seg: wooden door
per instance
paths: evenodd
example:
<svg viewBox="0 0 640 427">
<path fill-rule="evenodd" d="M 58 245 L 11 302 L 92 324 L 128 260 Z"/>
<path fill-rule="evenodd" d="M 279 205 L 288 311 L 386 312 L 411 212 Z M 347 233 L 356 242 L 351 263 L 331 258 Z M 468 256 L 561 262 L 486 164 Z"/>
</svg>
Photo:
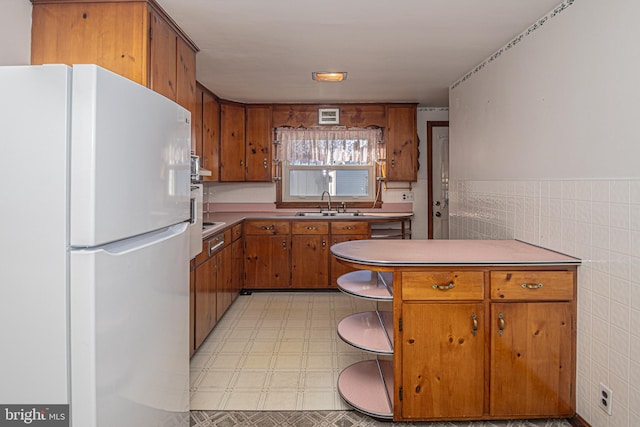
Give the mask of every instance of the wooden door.
<svg viewBox="0 0 640 427">
<path fill-rule="evenodd" d="M 272 176 L 271 167 L 272 163 L 271 155 L 272 139 L 272 111 L 271 106 L 251 105 L 246 105 L 246 181 L 255 181 L 272 182 Z"/>
<path fill-rule="evenodd" d="M 490 415 L 499 417 L 512 415 L 520 417 L 533 416 L 551 416 L 556 417 L 573 415 L 575 404 L 575 392 L 572 388 L 574 359 L 573 340 L 572 302 L 559 303 L 500 303 L 492 304 L 491 313 L 491 368 Z"/>
<path fill-rule="evenodd" d="M 321 235 L 311 234 L 309 235 L 294 235 L 292 238 L 292 287 L 297 288 L 328 288 L 329 259 L 329 235 Z"/>
<path fill-rule="evenodd" d="M 261 288 L 265 289 L 274 288 L 290 288 L 290 282 L 289 251 L 290 245 L 290 241 L 288 236 L 284 235 L 247 235 L 244 237 L 245 243 L 245 248 L 244 252 L 245 256 L 245 286 L 248 288 Z"/>
<path fill-rule="evenodd" d="M 418 154 L 416 105 L 403 105 L 401 106 L 387 106 L 387 125 L 385 138 L 386 148 L 386 176 L 388 181 L 417 181 Z"/>
<path fill-rule="evenodd" d="M 150 13 L 150 38 L 149 45 L 150 59 L 149 63 L 150 67 L 150 82 L 149 87 L 153 90 L 172 100 L 176 101 L 177 91 L 177 35 L 168 23 L 156 12 L 152 10 Z"/>
<path fill-rule="evenodd" d="M 245 181 L 245 109 L 243 105 L 225 103 L 221 105 L 221 120 L 220 124 L 221 128 L 220 157 L 220 181 Z"/>
<path fill-rule="evenodd" d="M 401 415 L 403 419 L 460 418 L 482 416 L 484 407 L 484 319 L 482 303 L 404 303 L 402 307 L 402 385 L 403 391 Z M 478 328 L 473 328 L 476 321 Z"/>
</svg>

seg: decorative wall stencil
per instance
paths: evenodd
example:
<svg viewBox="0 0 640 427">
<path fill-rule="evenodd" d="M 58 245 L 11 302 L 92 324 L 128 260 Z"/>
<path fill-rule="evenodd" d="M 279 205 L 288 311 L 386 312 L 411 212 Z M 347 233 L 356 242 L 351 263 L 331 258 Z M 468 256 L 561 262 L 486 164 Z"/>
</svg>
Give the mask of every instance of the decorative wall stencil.
<svg viewBox="0 0 640 427">
<path fill-rule="evenodd" d="M 499 58 L 504 53 L 518 44 L 525 38 L 544 25 L 549 19 L 553 18 L 565 10 L 574 3 L 575 0 L 566 0 L 546 15 L 541 18 L 526 30 L 513 39 L 507 44 L 501 48 L 484 61 L 478 65 L 472 70 L 467 73 L 461 78 L 450 86 L 450 90 L 453 90 L 462 83 L 481 70 L 488 64 Z"/>
<path fill-rule="evenodd" d="M 418 107 L 418 111 L 425 112 L 448 112 L 450 108 L 446 107 Z"/>
</svg>

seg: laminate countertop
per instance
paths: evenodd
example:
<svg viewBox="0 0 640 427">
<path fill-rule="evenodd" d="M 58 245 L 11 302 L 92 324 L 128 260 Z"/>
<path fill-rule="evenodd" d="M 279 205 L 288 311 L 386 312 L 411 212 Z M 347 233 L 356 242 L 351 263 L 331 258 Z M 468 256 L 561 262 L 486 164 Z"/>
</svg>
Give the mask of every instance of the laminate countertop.
<svg viewBox="0 0 640 427">
<path fill-rule="evenodd" d="M 203 239 L 240 223 L 245 220 L 272 220 L 329 221 L 369 220 L 370 221 L 381 220 L 385 221 L 390 220 L 406 220 L 412 218 L 414 212 L 359 212 L 358 215 L 350 216 L 298 216 L 295 211 L 274 212 L 271 211 L 267 212 L 208 212 L 204 213 L 204 221 L 208 223 L 214 223 L 215 225 L 207 227 L 203 230 Z"/>
<path fill-rule="evenodd" d="M 331 246 L 331 253 L 339 259 L 356 264 L 361 264 L 376 267 L 439 266 L 523 265 L 577 265 L 581 263 L 580 259 L 551 250 L 516 240 L 362 240 L 339 243 Z"/>
</svg>

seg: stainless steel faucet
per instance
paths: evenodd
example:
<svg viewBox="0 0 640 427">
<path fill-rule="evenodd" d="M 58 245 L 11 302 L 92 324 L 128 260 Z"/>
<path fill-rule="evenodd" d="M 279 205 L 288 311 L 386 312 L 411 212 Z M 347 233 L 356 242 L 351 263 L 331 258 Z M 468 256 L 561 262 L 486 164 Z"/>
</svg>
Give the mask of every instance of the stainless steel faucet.
<svg viewBox="0 0 640 427">
<path fill-rule="evenodd" d="M 331 211 L 331 196 L 329 192 L 324 190 L 321 196 L 321 201 L 325 200 L 324 199 L 324 195 L 327 194 L 328 198 L 328 211 Z"/>
</svg>

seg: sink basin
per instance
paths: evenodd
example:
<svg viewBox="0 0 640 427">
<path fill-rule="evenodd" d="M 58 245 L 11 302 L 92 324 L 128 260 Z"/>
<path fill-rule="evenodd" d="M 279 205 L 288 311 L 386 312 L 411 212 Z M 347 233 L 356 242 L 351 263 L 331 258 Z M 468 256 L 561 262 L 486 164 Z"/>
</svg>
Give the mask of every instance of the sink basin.
<svg viewBox="0 0 640 427">
<path fill-rule="evenodd" d="M 348 217 L 359 216 L 363 214 L 359 212 L 348 212 L 326 211 L 319 212 L 315 212 L 297 212 L 295 216 L 301 216 L 308 217 L 306 216 L 315 217 Z"/>
<path fill-rule="evenodd" d="M 203 231 L 221 226 L 225 224 L 225 222 L 203 222 Z"/>
</svg>

